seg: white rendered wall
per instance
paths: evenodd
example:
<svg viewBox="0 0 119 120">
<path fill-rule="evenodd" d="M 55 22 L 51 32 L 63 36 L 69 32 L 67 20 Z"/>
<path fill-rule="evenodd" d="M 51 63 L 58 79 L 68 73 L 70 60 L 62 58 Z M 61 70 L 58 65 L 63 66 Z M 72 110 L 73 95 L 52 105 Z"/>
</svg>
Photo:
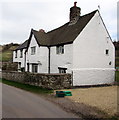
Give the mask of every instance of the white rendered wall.
<svg viewBox="0 0 119 120">
<path fill-rule="evenodd" d="M 48 49 L 49 48 L 45 47 L 40 46 L 40 48 L 35 38 L 34 37 L 33 35 L 31 39 L 31 40 L 27 53 L 26 68 L 27 71 L 27 63 L 30 63 L 30 72 L 32 72 L 32 66 L 31 68 L 32 64 L 33 63 L 39 64 L 38 65 L 38 73 L 48 73 Z M 36 46 L 36 53 L 33 55 L 31 55 L 31 47 L 33 47 Z"/>
<path fill-rule="evenodd" d="M 15 56 L 16 52 L 14 50 L 13 53 L 13 62 L 21 62 L 21 68 L 24 67 L 25 67 L 25 50 L 27 49 L 23 49 L 22 53 L 23 51 L 23 57 L 21 59 L 20 54 L 20 50 L 17 50 L 17 58 L 15 58 Z"/>
<path fill-rule="evenodd" d="M 114 69 L 115 61 L 114 63 L 115 57 L 115 50 L 110 37 L 105 28 L 100 17 L 98 11 L 95 15 L 83 30 L 81 33 L 74 42 L 73 53 L 73 79 L 74 83 L 72 83 L 76 86 L 85 85 L 92 85 L 101 84 L 112 83 L 114 80 Z M 107 50 L 105 49 L 109 49 L 109 55 L 106 55 L 105 51 Z M 109 65 L 109 63 L 110 62 L 113 64 Z"/>
<path fill-rule="evenodd" d="M 51 70 L 50 68 L 52 74 L 53 73 L 59 73 L 59 71 L 58 67 L 62 67 L 67 68 L 67 71 L 65 72 L 70 73 L 72 72 L 72 63 L 73 57 L 72 59 L 73 55 L 73 44 L 66 44 L 68 45 L 64 45 L 64 54 L 56 54 L 56 45 L 55 47 L 51 47 L 51 63 L 50 61 L 51 65 Z"/>
</svg>

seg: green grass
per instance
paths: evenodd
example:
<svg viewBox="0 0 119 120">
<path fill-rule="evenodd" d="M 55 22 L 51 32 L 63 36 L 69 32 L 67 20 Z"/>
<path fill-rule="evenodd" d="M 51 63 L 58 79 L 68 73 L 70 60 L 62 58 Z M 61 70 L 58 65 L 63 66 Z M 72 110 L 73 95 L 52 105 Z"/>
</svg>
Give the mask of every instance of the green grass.
<svg viewBox="0 0 119 120">
<path fill-rule="evenodd" d="M 50 90 L 37 86 L 30 85 L 16 82 L 3 79 L 0 78 L 0 82 L 1 82 L 8 85 L 16 87 L 21 89 L 35 93 L 40 94 L 49 94 L 53 93 L 53 90 Z"/>
<path fill-rule="evenodd" d="M 115 74 L 115 82 L 116 80 L 119 86 L 119 71 L 116 71 Z"/>
<path fill-rule="evenodd" d="M 11 60 L 12 58 L 12 51 L 4 51 L 6 52 L 1 52 L 0 55 L 0 61 L 7 62 Z"/>
<path fill-rule="evenodd" d="M 116 66 L 119 66 L 119 57 L 116 57 L 115 59 L 116 63 Z"/>
</svg>

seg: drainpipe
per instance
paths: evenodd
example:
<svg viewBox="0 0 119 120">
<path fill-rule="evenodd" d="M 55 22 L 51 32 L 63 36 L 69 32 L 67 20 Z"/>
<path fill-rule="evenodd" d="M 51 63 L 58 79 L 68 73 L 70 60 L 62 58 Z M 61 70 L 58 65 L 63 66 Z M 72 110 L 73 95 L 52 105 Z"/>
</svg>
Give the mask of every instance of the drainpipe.
<svg viewBox="0 0 119 120">
<path fill-rule="evenodd" d="M 26 72 L 26 50 L 24 54 L 25 55 L 24 58 L 24 69 Z"/>
<path fill-rule="evenodd" d="M 50 54 L 51 50 L 50 52 L 50 47 L 48 47 L 48 72 L 50 75 Z"/>
</svg>

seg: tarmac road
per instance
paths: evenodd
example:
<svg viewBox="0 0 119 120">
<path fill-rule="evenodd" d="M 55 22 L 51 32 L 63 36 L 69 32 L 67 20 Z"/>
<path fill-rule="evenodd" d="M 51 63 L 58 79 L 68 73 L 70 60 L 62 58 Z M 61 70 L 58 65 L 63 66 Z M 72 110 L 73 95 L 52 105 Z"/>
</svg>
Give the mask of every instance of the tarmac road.
<svg viewBox="0 0 119 120">
<path fill-rule="evenodd" d="M 3 84 L 2 85 L 2 118 L 77 118 L 77 117 L 70 113 L 68 113 L 63 110 L 56 105 L 48 101 L 37 95 L 20 89 Z"/>
</svg>

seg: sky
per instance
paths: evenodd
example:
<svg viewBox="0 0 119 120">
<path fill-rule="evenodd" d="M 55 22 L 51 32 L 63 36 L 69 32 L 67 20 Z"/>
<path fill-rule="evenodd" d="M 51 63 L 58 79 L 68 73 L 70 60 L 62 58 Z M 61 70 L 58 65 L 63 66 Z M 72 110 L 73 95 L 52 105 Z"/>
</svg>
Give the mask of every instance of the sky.
<svg viewBox="0 0 119 120">
<path fill-rule="evenodd" d="M 99 9 L 101 15 L 104 22 L 113 41 L 118 39 L 117 38 L 117 4 L 118 0 L 88 0 L 90 1 L 85 0 L 1 0 L 0 3 L 0 44 L 17 43 L 22 43 L 29 38 L 30 32 L 32 28 L 36 30 L 44 29 L 46 33 L 47 32 L 59 27 L 69 21 L 69 11 L 70 9 L 73 5 L 75 1 L 77 1 L 77 6 L 81 8 L 81 15 L 84 15 L 89 13 L 95 10 Z M 100 9 L 97 7 L 100 6 Z"/>
</svg>

